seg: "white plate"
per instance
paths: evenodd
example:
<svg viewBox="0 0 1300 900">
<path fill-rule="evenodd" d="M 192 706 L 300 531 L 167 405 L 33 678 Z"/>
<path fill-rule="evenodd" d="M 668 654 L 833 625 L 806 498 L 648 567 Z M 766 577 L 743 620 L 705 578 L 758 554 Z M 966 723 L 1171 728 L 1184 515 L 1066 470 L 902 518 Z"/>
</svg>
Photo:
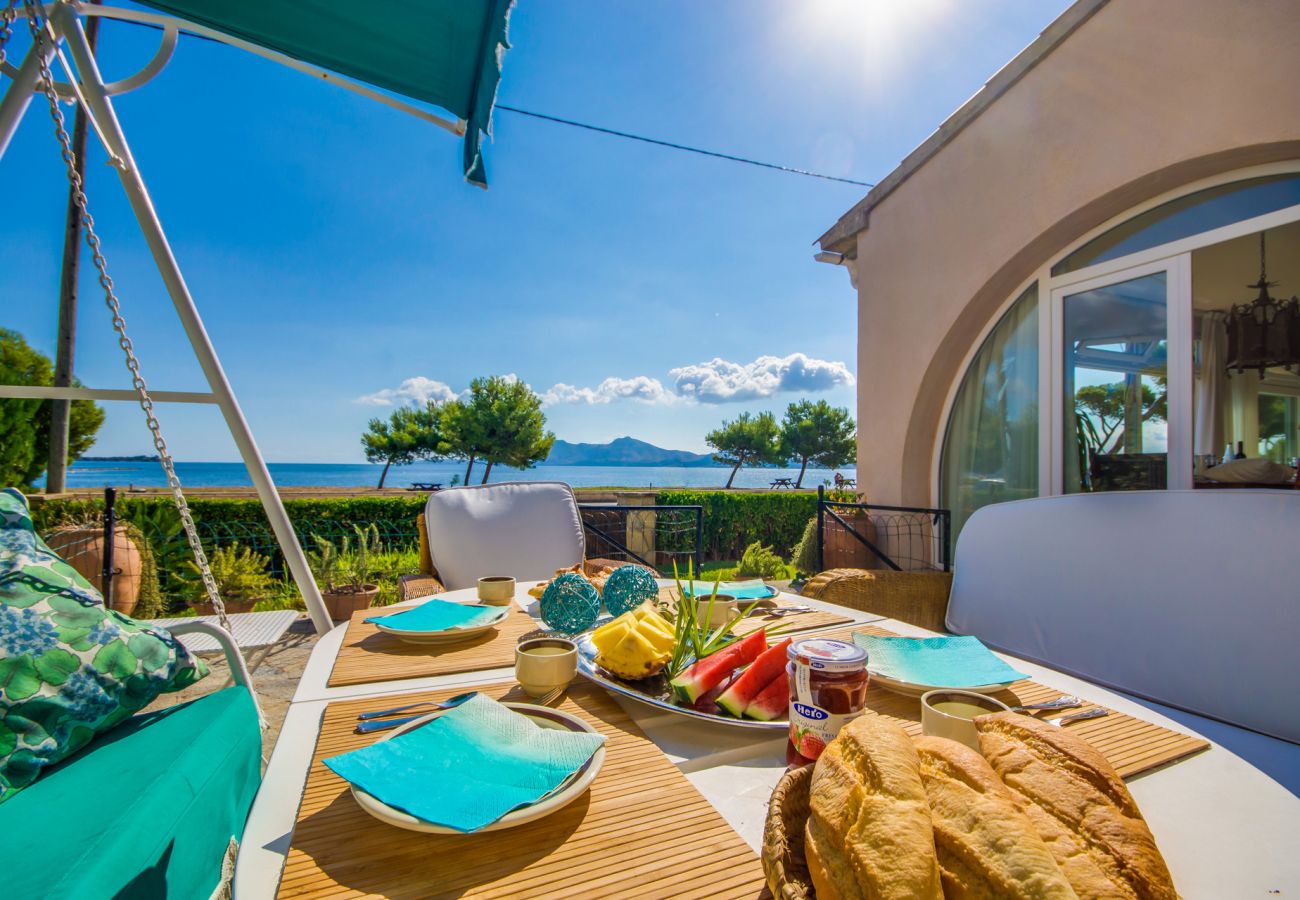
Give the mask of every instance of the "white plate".
<svg viewBox="0 0 1300 900">
<path fill-rule="evenodd" d="M 603 743 L 587 762 L 554 790 L 534 803 L 506 813 L 503 817 L 471 834 L 502 830 L 537 820 L 557 811 L 581 796 L 589 787 L 602 767 L 606 755 Z M 383 802 L 352 785 L 351 793 L 362 809 L 381 821 L 406 830 L 437 834 L 462 835 L 466 832 L 422 820 Z M 503 705 L 528 717 L 543 728 L 593 733 L 598 733 L 582 719 L 560 710 L 529 704 L 508 702 Z M 380 741 L 386 741 L 445 714 L 448 710 L 438 710 L 384 736 Z"/>
<path fill-rule="evenodd" d="M 1013 683 L 955 687 L 950 685 L 925 685 L 892 679 L 869 671 L 869 683 L 903 695 L 919 697 L 925 693 L 934 690 L 956 690 L 967 691 L 979 694 L 994 694 L 1006 689 Z"/>
<path fill-rule="evenodd" d="M 382 632 L 409 643 L 424 644 L 450 644 L 469 640 L 482 635 L 499 625 L 509 614 L 509 606 L 489 607 L 483 604 L 462 604 L 468 606 L 495 609 L 499 610 L 499 614 L 486 623 L 469 627 L 460 627 L 424 632 L 416 632 L 387 627 L 383 623 L 383 618 L 377 618 L 373 625 Z"/>
</svg>

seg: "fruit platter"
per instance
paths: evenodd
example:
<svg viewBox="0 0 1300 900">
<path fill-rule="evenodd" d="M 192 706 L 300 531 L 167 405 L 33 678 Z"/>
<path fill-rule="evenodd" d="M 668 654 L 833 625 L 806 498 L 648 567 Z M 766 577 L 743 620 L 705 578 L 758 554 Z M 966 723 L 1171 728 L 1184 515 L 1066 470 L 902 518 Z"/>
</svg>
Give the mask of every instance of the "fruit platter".
<svg viewBox="0 0 1300 900">
<path fill-rule="evenodd" d="M 615 693 L 675 714 L 744 728 L 782 730 L 788 728 L 788 686 L 786 669 L 790 638 L 778 639 L 765 627 L 738 639 L 729 630 L 748 610 L 722 626 L 709 627 L 707 610 L 697 612 L 694 604 L 680 604 L 676 610 L 662 610 L 649 600 L 634 609 L 597 624 L 596 628 L 576 638 L 579 653 L 578 670 L 584 677 Z"/>
</svg>

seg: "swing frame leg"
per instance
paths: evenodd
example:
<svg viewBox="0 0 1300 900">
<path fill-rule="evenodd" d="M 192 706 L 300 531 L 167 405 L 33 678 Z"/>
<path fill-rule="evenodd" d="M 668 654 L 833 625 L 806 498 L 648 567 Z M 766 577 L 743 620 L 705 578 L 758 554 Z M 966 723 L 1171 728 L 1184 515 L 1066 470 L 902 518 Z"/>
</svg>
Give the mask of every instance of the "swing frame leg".
<svg viewBox="0 0 1300 900">
<path fill-rule="evenodd" d="M 115 161 L 114 166 L 185 332 L 252 480 L 291 573 L 301 593 L 317 633 L 324 634 L 334 627 L 282 502 L 209 337 L 171 249 L 144 182 L 136 164 L 77 15 L 67 4 L 59 3 L 46 7 L 57 41 L 65 41 L 77 68 L 80 86 L 107 152 Z M 29 103 L 38 78 L 39 60 L 30 52 L 20 71 L 29 73 L 12 82 L 0 106 L 0 157 Z"/>
</svg>

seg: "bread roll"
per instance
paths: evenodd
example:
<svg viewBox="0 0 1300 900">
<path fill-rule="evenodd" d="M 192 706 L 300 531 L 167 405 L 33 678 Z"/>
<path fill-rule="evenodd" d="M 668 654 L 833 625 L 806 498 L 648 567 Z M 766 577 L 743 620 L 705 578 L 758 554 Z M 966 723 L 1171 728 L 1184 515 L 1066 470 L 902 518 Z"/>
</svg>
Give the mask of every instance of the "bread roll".
<svg viewBox="0 0 1300 900">
<path fill-rule="evenodd" d="M 1025 811 L 1080 898 L 1156 898 L 1172 900 L 1177 897 L 1168 869 L 1140 812 L 1122 780 L 1101 754 L 1078 736 L 1030 717 L 1008 712 L 976 717 L 981 752 L 1007 787 L 1024 800 Z"/>
<path fill-rule="evenodd" d="M 806 829 L 806 856 L 818 900 L 936 900 L 943 897 L 928 805 L 919 772 L 919 762 L 910 737 L 897 724 L 868 713 L 848 723 L 822 753 L 815 766 L 810 793 L 811 812 Z"/>
<path fill-rule="evenodd" d="M 959 742 L 937 737 L 925 737 L 915 740 L 922 780 L 929 802 L 944 896 L 950 900 L 997 898 L 1044 898 L 1048 900 L 1074 900 L 1077 896 L 1037 832 L 1006 787 L 979 753 Z"/>
</svg>

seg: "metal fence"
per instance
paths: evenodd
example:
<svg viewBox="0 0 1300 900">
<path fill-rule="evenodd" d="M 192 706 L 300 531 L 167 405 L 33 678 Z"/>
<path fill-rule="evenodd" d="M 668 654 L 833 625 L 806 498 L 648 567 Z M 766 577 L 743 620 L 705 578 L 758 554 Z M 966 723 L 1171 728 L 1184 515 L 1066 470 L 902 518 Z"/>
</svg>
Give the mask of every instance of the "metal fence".
<svg viewBox="0 0 1300 900">
<path fill-rule="evenodd" d="M 882 568 L 900 571 L 949 571 L 951 567 L 951 511 L 944 509 L 887 506 L 827 500 L 823 489 L 819 488 L 818 507 L 818 557 L 820 570 L 835 568 Z"/>
<path fill-rule="evenodd" d="M 623 506 L 612 504 L 580 504 L 580 511 L 586 536 L 587 558 L 607 558 L 639 563 L 666 575 L 671 574 L 674 564 L 684 574 L 689 563 L 698 574 L 702 557 L 703 507 L 696 505 Z"/>
</svg>

